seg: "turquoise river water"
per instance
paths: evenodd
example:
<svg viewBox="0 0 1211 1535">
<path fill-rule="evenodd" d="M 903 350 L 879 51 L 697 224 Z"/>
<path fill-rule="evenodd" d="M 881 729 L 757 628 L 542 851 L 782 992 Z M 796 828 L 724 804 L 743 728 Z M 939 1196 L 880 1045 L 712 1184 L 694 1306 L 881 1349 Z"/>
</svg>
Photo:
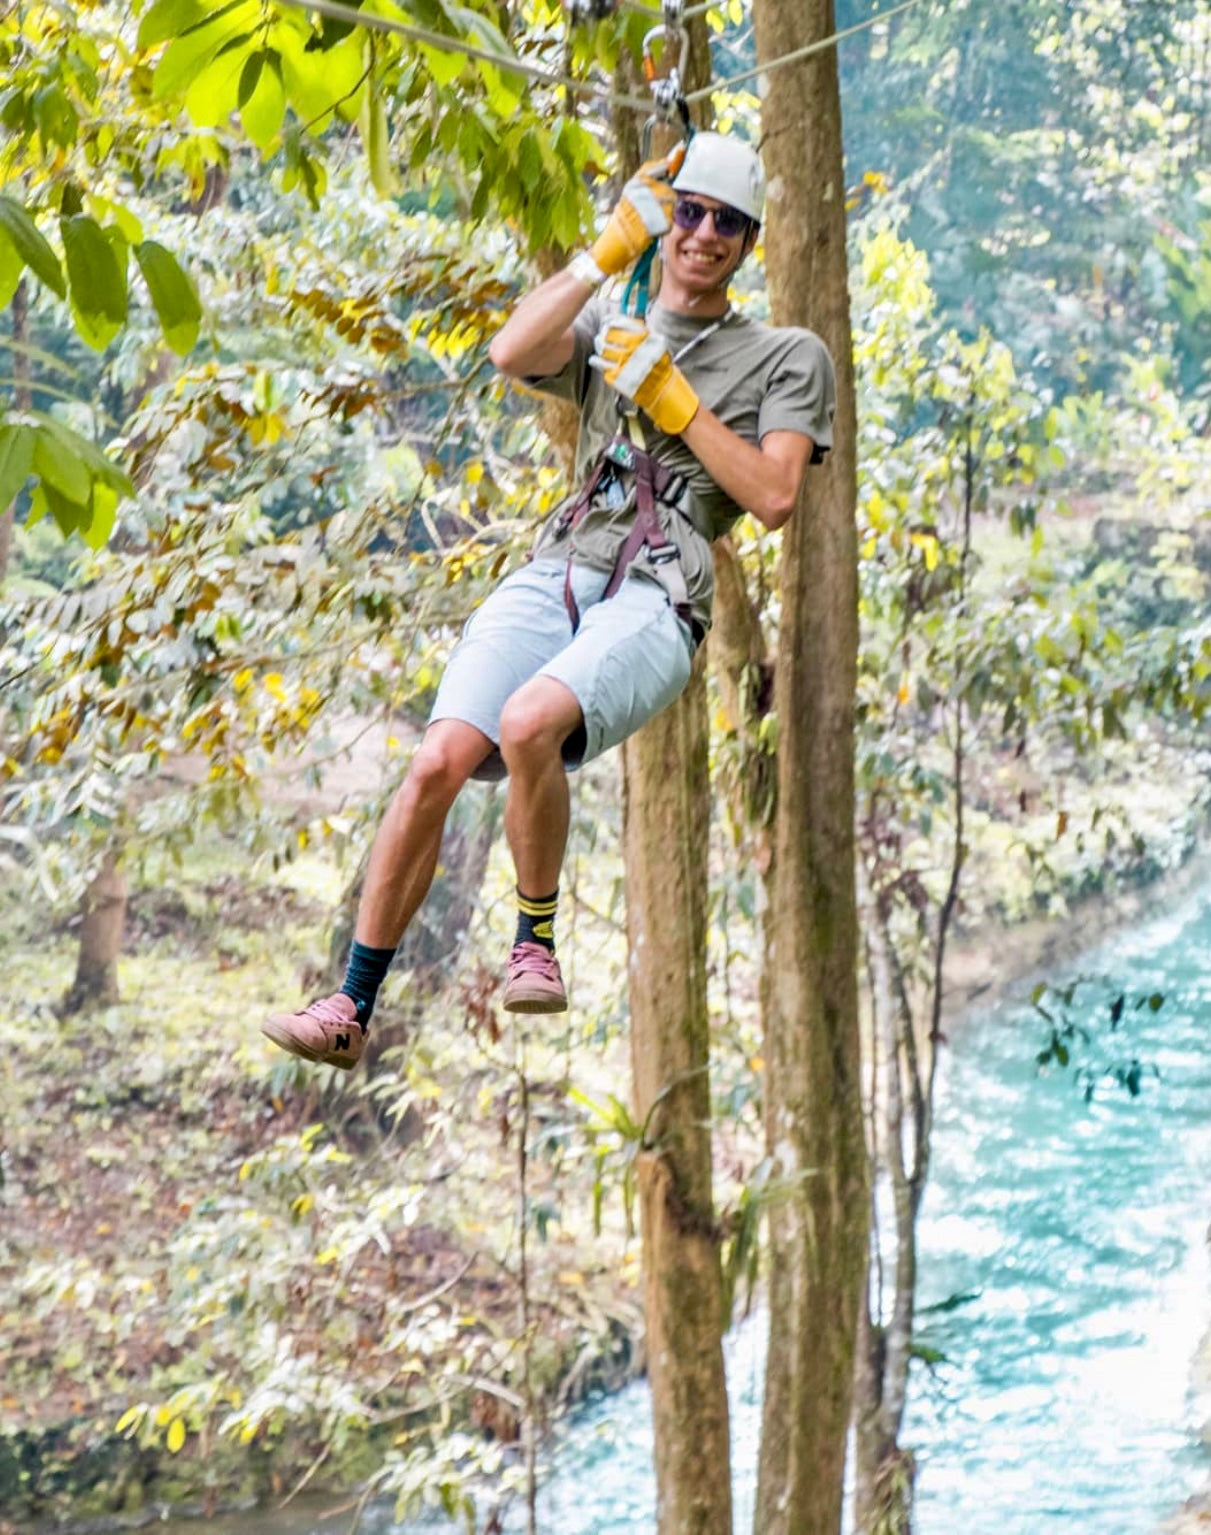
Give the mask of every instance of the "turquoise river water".
<svg viewBox="0 0 1211 1535">
<path fill-rule="evenodd" d="M 918 1336 L 945 1360 L 915 1373 L 904 1439 L 919 1455 L 917 1535 L 1153 1535 L 1189 1495 L 1211 1482 L 1211 1458 L 1200 1436 L 1211 1405 L 1200 1393 L 1190 1366 L 1211 1317 L 1211 1279 L 1205 1242 L 1211 1209 L 1211 896 L 1209 889 L 1174 913 L 1115 937 L 1086 957 L 1081 972 L 1140 993 L 1164 993 L 1159 1011 L 1129 1008 L 1118 1030 L 1107 1032 L 1105 993 L 1090 985 L 1086 1020 L 1097 1035 L 1068 1068 L 1039 1076 L 1034 1057 L 1045 1041 L 1045 1027 L 1021 1005 L 973 1015 L 954 1033 L 939 1080 L 934 1163 L 921 1226 L 920 1304 L 924 1309 L 956 1296 L 972 1297 L 950 1310 L 924 1312 Z M 650 1406 L 642 1381 L 581 1414 L 562 1433 L 540 1496 L 539 1523 L 546 1535 L 640 1535 L 654 1528 Z M 736 1329 L 728 1342 L 737 1535 L 752 1531 L 764 1340 L 757 1318 Z M 349 1522 L 290 1511 L 289 1516 L 252 1515 L 206 1525 L 207 1535 L 331 1535 Z M 1138 1099 L 1104 1078 L 1087 1104 L 1072 1074 L 1077 1063 L 1120 1064 L 1136 1056 L 1160 1075 L 1145 1074 Z M 370 1511 L 361 1528 L 376 1535 L 402 1531 L 383 1511 Z M 505 1531 L 525 1529 L 520 1510 L 505 1511 Z M 191 1535 L 203 1527 L 169 1523 L 156 1528 Z"/>
</svg>

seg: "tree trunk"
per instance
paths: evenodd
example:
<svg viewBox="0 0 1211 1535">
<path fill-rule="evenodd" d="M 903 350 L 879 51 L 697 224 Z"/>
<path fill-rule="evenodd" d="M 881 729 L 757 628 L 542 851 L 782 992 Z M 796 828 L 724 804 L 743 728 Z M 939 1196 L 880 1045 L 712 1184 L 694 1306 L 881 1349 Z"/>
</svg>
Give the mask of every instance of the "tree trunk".
<svg viewBox="0 0 1211 1535">
<path fill-rule="evenodd" d="M 99 870 L 85 894 L 81 909 L 82 921 L 76 975 L 72 986 L 62 1002 L 60 1011 L 67 1016 L 91 1006 L 109 1005 L 118 1002 L 117 961 L 121 948 L 128 897 L 127 879 L 120 861 L 120 853 L 112 848 L 106 851 Z"/>
<path fill-rule="evenodd" d="M 772 902 L 766 934 L 766 1121 L 770 1156 L 784 1191 L 770 1215 L 770 1335 L 756 1521 L 760 1535 L 831 1535 L 840 1528 L 845 1450 L 852 1398 L 855 1340 L 866 1260 L 868 1202 L 859 1063 L 856 903 L 854 881 L 854 698 L 858 633 L 857 598 L 855 409 L 848 299 L 840 107 L 835 49 L 770 73 L 763 103 L 763 149 L 769 182 L 766 240 L 768 286 L 774 323 L 808 325 L 823 337 L 837 365 L 838 403 L 834 447 L 823 468 L 808 475 L 810 497 L 783 531 L 782 622 L 775 673 L 775 700 L 780 727 Z M 759 0 L 754 6 L 758 62 L 801 48 L 833 31 L 833 0 L 806 0 L 795 6 Z"/>
<path fill-rule="evenodd" d="M 906 1535 L 910 1531 L 915 1458 L 899 1446 L 910 1369 L 916 1275 L 916 1197 L 905 1155 L 904 1066 L 912 1068 L 917 1052 L 905 1044 L 914 1023 L 904 998 L 883 911 L 864 888 L 863 912 L 871 1009 L 869 1112 L 871 1163 L 882 1170 L 890 1199 L 874 1202 L 875 1221 L 870 1244 L 871 1263 L 860 1316 L 855 1383 L 854 1528 L 870 1535 Z M 878 1203 L 891 1206 L 892 1240 L 885 1242 L 878 1233 Z M 884 1288 L 883 1250 L 892 1253 L 889 1302 Z"/>
<path fill-rule="evenodd" d="M 648 1127 L 638 1169 L 644 1262 L 646 1351 L 652 1396 L 659 1535 L 732 1535 L 729 1415 L 722 1351 L 723 1299 L 719 1244 L 713 1216 L 706 955 L 710 798 L 704 658 L 699 654 L 686 693 L 624 746 L 624 839 L 627 873 L 631 1040 L 637 1120 Z M 690 21 L 691 59 L 686 85 L 702 84 L 709 71 L 709 48 L 703 16 Z M 635 119 L 620 113 L 617 134 L 622 174 L 635 170 L 641 145 Z M 672 136 L 662 131 L 650 146 L 653 153 L 668 152 Z"/>
<path fill-rule="evenodd" d="M 638 1167 L 645 1282 L 646 1351 L 653 1406 L 659 1535 L 732 1535 L 728 1409 L 721 1343 L 723 1326 L 720 1258 L 712 1201 L 708 1023 L 705 954 L 709 826 L 708 742 L 704 671 L 700 658 L 684 696 L 625 746 L 624 840 L 626 857 L 632 1054 L 637 1120 L 646 1130 Z"/>
</svg>

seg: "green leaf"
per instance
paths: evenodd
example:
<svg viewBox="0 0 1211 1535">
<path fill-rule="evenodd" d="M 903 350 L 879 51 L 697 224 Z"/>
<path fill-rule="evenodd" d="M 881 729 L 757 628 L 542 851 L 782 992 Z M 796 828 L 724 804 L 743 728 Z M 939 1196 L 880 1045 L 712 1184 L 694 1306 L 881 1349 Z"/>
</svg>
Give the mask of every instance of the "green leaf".
<svg viewBox="0 0 1211 1535">
<path fill-rule="evenodd" d="M 117 491 L 100 481 L 95 481 L 93 487 L 91 505 L 92 515 L 91 522 L 82 532 L 86 542 L 95 550 L 101 549 L 107 542 L 113 530 L 119 499 Z"/>
<path fill-rule="evenodd" d="M 0 194 L 0 229 L 7 236 L 13 250 L 41 281 L 61 298 L 66 297 L 66 286 L 58 258 L 25 209 L 13 199 Z"/>
<path fill-rule="evenodd" d="M 8 239 L 0 239 L 0 310 L 7 308 L 16 292 L 24 269 L 24 263 Z"/>
<path fill-rule="evenodd" d="M 144 241 L 135 247 L 135 254 L 150 293 L 166 342 L 179 356 L 188 353 L 196 343 L 202 315 L 202 309 L 193 283 L 171 252 L 155 241 Z"/>
<path fill-rule="evenodd" d="M 56 145 L 69 149 L 76 141 L 78 126 L 78 115 L 62 87 L 56 82 L 36 92 L 33 98 L 33 110 L 39 133 L 44 145 Z"/>
<path fill-rule="evenodd" d="M 188 89 L 204 66 L 232 41 L 251 36 L 259 18 L 259 6 L 251 0 L 236 0 L 235 4 L 224 8 L 185 35 L 177 37 L 169 46 L 156 67 L 153 78 L 153 91 L 157 98 L 164 99 L 181 95 Z M 236 63 L 237 78 L 243 63 Z"/>
<path fill-rule="evenodd" d="M 170 39 L 183 36 L 203 23 L 216 18 L 214 7 L 201 0 L 155 0 L 141 20 L 137 40 L 138 50 L 145 51 Z"/>
<path fill-rule="evenodd" d="M 88 506 L 92 488 L 92 476 L 81 456 L 71 451 L 59 435 L 41 426 L 36 429 L 33 456 L 33 468 L 45 485 L 53 486 L 65 499 L 80 506 Z"/>
<path fill-rule="evenodd" d="M 237 107 L 242 111 L 254 93 L 264 64 L 267 58 L 267 50 L 259 50 L 247 56 L 241 73 L 237 96 Z"/>
<path fill-rule="evenodd" d="M 0 512 L 8 507 L 23 487 L 32 469 L 35 440 L 35 431 L 23 423 L 8 422 L 0 426 Z"/>
<path fill-rule="evenodd" d="M 75 533 L 82 533 L 91 525 L 91 507 L 74 502 L 63 496 L 48 481 L 41 481 L 35 489 L 27 525 L 34 523 L 49 512 L 65 536 Z"/>
<path fill-rule="evenodd" d="M 421 44 L 419 48 L 429 74 L 436 84 L 443 87 L 453 84 L 467 64 L 467 55 L 437 49 Z"/>
<path fill-rule="evenodd" d="M 240 83 L 247 56 L 237 47 L 222 50 L 201 68 L 185 93 L 185 108 L 192 122 L 199 127 L 217 127 L 225 123 L 237 108 Z"/>
<path fill-rule="evenodd" d="M 61 221 L 71 295 L 79 332 L 88 344 L 102 351 L 125 323 L 128 311 L 126 259 L 126 245 L 118 230 L 105 231 L 91 218 L 81 215 Z"/>
<path fill-rule="evenodd" d="M 263 62 L 247 100 L 242 100 L 240 109 L 241 121 L 248 137 L 264 153 L 276 138 L 283 123 L 286 106 L 286 96 L 276 53 L 267 50 L 259 57 Z M 245 83 L 241 79 L 241 94 Z"/>
<path fill-rule="evenodd" d="M 279 27 L 274 34 L 274 41 L 280 55 L 282 72 L 287 98 L 305 127 L 314 132 L 325 126 L 324 120 L 334 111 L 337 103 L 356 83 L 362 68 L 359 39 L 352 39 L 329 51 L 308 51 L 304 40 L 295 31 Z"/>
<path fill-rule="evenodd" d="M 40 429 L 58 441 L 64 453 L 78 457 L 86 464 L 93 477 L 111 486 L 121 495 L 133 495 L 133 485 L 126 473 L 115 464 L 92 442 L 53 417 L 42 413 L 34 413 Z"/>
</svg>

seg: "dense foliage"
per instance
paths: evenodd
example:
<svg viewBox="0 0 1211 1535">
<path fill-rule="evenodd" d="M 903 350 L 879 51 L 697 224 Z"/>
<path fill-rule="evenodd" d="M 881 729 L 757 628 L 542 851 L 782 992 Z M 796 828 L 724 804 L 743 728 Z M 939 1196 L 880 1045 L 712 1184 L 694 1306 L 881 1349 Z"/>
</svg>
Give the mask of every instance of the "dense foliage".
<svg viewBox="0 0 1211 1535">
<path fill-rule="evenodd" d="M 0 1238 L 0 1326 L 15 1347 L 20 1394 L 0 1401 L 9 1446 L 76 1419 L 75 1450 L 121 1430 L 140 1453 L 110 1499 L 183 1462 L 175 1493 L 204 1487 L 216 1443 L 240 1466 L 250 1446 L 282 1477 L 343 1470 L 382 1491 L 464 1507 L 470 1478 L 506 1446 L 630 1349 L 636 1260 L 626 1232 L 638 1145 L 615 1052 L 624 1017 L 615 787 L 608 770 L 581 790 L 571 880 L 584 1017 L 542 1046 L 500 1038 L 485 950 L 502 942 L 506 875 L 491 865 L 456 980 L 387 994 L 395 1041 L 363 1085 L 319 1087 L 247 1043 L 248 1020 L 311 970 L 383 787 L 404 760 L 456 627 L 558 496 L 561 473 L 530 408 L 491 377 L 485 344 L 531 268 L 575 247 L 605 192 L 611 75 L 647 25 L 635 10 L 571 33 L 555 0 L 362 6 L 366 14 L 448 36 L 449 49 L 267 1 L 27 4 L 0 18 L 0 282 L 13 401 L 0 425 L 0 507 L 15 502 L 17 535 L 0 602 L 0 872 L 34 904 L 4 917 L 15 973 L 7 1011 L 23 1041 L 3 1082 L 5 1198 L 40 1216 L 57 1207 L 57 1178 L 100 1179 L 95 1221 L 65 1214 L 52 1252 L 34 1219 Z M 976 872 L 948 913 L 957 926 L 1062 911 L 1076 896 L 1173 865 L 1205 820 L 1205 719 L 1211 692 L 1208 538 L 1195 513 L 1206 488 L 1211 237 L 1206 10 L 1194 1 L 1033 0 L 1014 7 L 925 1 L 842 45 L 860 425 L 861 656 L 858 757 L 863 870 L 904 977 L 932 985 L 939 915 L 959 868 Z M 717 788 L 748 827 L 713 833 L 711 962 L 724 1247 L 730 1295 L 755 1273 L 757 1216 L 771 1191 L 762 1157 L 754 826 L 765 819 L 778 721 L 767 713 L 747 743 L 719 705 L 711 750 Z M 150 916 L 134 942 L 138 997 L 75 1029 L 51 1016 L 69 913 L 105 848 L 123 850 L 149 910 L 175 880 L 196 944 L 186 1002 Z M 776 546 L 746 523 L 736 539 L 751 596 L 776 644 Z M 332 783 L 350 737 L 375 727 L 384 743 L 385 775 L 343 804 Z M 751 63 L 744 6 L 713 11 L 720 76 Z M 717 98 L 725 122 L 756 123 L 757 100 L 739 89 Z M 521 66 L 590 80 L 587 105 Z M 52 1030 L 60 1043 L 47 1070 L 28 1041 Z M 253 897 L 272 867 L 295 893 Z M 196 936 L 198 906 L 221 941 Z M 324 900 L 295 907 L 309 878 Z M 21 1340 L 32 1314 L 48 1342 Z"/>
</svg>

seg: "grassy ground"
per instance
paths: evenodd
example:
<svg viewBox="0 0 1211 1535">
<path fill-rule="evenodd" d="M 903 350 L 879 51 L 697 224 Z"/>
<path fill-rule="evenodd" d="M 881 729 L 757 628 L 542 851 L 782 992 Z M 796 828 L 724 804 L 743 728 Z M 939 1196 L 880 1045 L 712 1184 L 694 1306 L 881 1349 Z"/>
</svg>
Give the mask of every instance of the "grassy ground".
<svg viewBox="0 0 1211 1535">
<path fill-rule="evenodd" d="M 572 974 L 600 1005 L 527 1040 L 506 1030 L 495 1003 L 496 971 L 477 958 L 422 1006 L 404 976 L 388 982 L 375 1033 L 388 1041 L 372 1078 L 309 1068 L 273 1049 L 257 1030 L 265 1012 L 298 999 L 300 974 L 315 969 L 346 872 L 319 858 L 300 859 L 277 877 L 233 868 L 231 848 L 202 846 L 186 875 L 148 868 L 132 900 L 118 1005 L 67 1019 L 55 1010 L 74 973 L 74 934 L 68 922 L 9 897 L 0 921 L 0 1083 L 4 1182 L 0 1248 L 0 1507 L 29 1516 L 137 1507 L 148 1497 L 226 1499 L 287 1486 L 319 1460 L 318 1481 L 341 1482 L 412 1448 L 414 1432 L 439 1415 L 511 1442 L 524 1396 L 516 1144 L 521 1118 L 518 1065 L 524 1052 L 529 1090 L 529 1372 L 548 1414 L 596 1383 L 617 1382 L 636 1368 L 638 1262 L 617 1197 L 605 1203 L 603 1237 L 593 1235 L 594 1171 L 565 1092 L 573 1049 L 592 1035 L 574 1074 L 587 1095 L 604 1095 L 623 1075 L 617 1031 L 621 930 L 608 913 L 612 893 L 581 877 L 584 900 L 602 915 L 576 919 L 567 949 Z M 474 944 L 498 956 L 507 942 L 506 871 L 493 867 Z"/>
</svg>

